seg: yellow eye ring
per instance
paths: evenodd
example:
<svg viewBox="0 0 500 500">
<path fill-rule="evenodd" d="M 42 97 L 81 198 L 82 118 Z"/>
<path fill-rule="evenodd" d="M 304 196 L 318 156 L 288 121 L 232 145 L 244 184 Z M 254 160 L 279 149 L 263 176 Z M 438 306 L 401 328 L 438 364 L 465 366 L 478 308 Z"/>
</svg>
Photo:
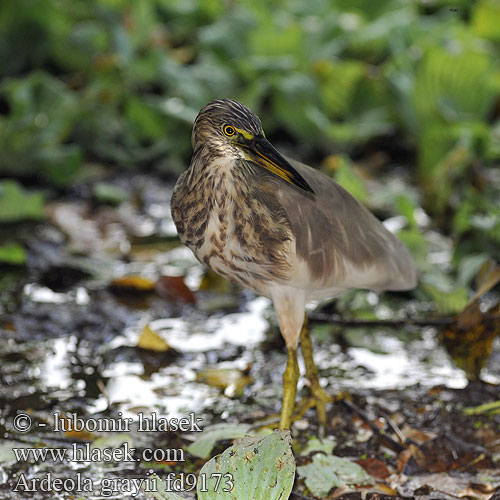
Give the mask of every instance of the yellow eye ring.
<svg viewBox="0 0 500 500">
<path fill-rule="evenodd" d="M 233 127 L 229 125 L 225 125 L 223 128 L 223 130 L 224 134 L 228 136 L 232 136 L 234 135 L 236 131 L 235 131 L 234 127 Z"/>
</svg>

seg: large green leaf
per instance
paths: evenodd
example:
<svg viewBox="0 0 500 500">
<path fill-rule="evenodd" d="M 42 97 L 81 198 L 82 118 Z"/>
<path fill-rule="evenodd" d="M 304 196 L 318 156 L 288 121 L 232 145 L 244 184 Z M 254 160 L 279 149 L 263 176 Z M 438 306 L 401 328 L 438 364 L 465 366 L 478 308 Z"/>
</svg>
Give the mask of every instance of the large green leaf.
<svg viewBox="0 0 500 500">
<path fill-rule="evenodd" d="M 220 455 L 213 458 L 204 465 L 199 474 L 197 481 L 197 500 L 287 500 L 291 492 L 295 476 L 295 460 L 292 453 L 290 432 L 286 430 L 278 430 L 262 438 L 247 436 L 236 441 L 234 445 L 227 449 Z M 156 491 L 147 494 L 159 500 L 183 500 L 181 496 L 167 490 L 167 485 L 158 477 L 153 477 L 156 481 Z"/>
<path fill-rule="evenodd" d="M 247 437 L 243 438 L 219 455 L 207 462 L 200 472 L 197 485 L 198 500 L 286 500 L 289 496 L 293 486 L 295 474 L 295 462 L 291 449 L 291 437 L 289 431 L 281 430 L 263 438 Z"/>
<path fill-rule="evenodd" d="M 327 495 L 331 488 L 348 485 L 355 485 L 370 484 L 374 482 L 373 478 L 366 473 L 362 467 L 357 464 L 336 456 L 318 453 L 313 456 L 313 462 L 297 468 L 299 475 L 305 478 L 305 483 L 308 488 L 314 495 L 323 497 Z"/>
<path fill-rule="evenodd" d="M 246 435 L 249 431 L 251 425 L 237 423 L 233 424 L 229 423 L 223 423 L 204 428 L 203 433 L 186 449 L 190 454 L 205 459 L 209 457 L 217 441 L 240 438 Z"/>
<path fill-rule="evenodd" d="M 496 41 L 500 41 L 500 2 L 497 0 L 482 0 L 476 4 L 473 12 L 472 23 L 472 27 L 477 34 L 482 37 L 489 38 Z"/>
<path fill-rule="evenodd" d="M 426 126 L 429 120 L 439 120 L 443 122 L 454 122 L 465 120 L 484 119 L 491 110 L 495 100 L 500 91 L 500 82 L 494 60 L 489 53 L 472 49 L 458 48 L 454 51 L 438 47 L 432 47 L 425 54 L 417 70 L 413 99 L 415 107 L 420 117 L 422 127 Z"/>
</svg>

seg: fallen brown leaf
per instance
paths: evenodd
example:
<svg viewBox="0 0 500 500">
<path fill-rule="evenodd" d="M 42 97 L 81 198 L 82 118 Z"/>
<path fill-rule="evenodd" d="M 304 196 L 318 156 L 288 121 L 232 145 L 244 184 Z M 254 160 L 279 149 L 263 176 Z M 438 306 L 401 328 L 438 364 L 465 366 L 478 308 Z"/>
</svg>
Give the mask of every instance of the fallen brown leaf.
<svg viewBox="0 0 500 500">
<path fill-rule="evenodd" d="M 62 414 L 58 416 L 58 420 L 65 421 L 64 428 L 71 429 L 64 432 L 65 437 L 71 439 L 75 439 L 83 441 L 93 441 L 96 437 L 95 433 L 85 430 L 78 430 L 72 429 L 72 423 L 73 421 L 69 418 Z"/>
<path fill-rule="evenodd" d="M 359 459 L 354 461 L 359 465 L 370 475 L 378 479 L 385 479 L 390 476 L 390 472 L 387 467 L 385 463 L 378 459 L 374 458 L 368 458 L 364 459 Z"/>
<path fill-rule="evenodd" d="M 466 374 L 470 381 L 479 380 L 481 371 L 492 352 L 494 339 L 500 334 L 500 302 L 492 306 L 484 314 L 480 309 L 480 302 L 476 300 L 467 306 L 454 323 L 442 333 L 443 344 L 454 361 Z"/>
<path fill-rule="evenodd" d="M 140 291 L 153 291 L 155 288 L 155 283 L 151 280 L 138 275 L 131 275 L 114 279 L 111 283 L 111 286 L 124 289 Z"/>
<path fill-rule="evenodd" d="M 476 278 L 478 289 L 463 311 L 458 315 L 456 321 L 442 332 L 443 344 L 454 361 L 466 374 L 469 380 L 474 381 L 480 379 L 480 373 L 491 353 L 494 339 L 500 334 L 500 301 L 484 312 L 480 308 L 480 298 L 495 286 L 500 280 L 500 266 L 494 261 L 488 261 L 482 267 Z"/>
<path fill-rule="evenodd" d="M 437 472 L 444 472 L 469 468 L 475 469 L 488 467 L 492 466 L 485 450 L 478 446 L 472 445 L 461 440 L 455 437 L 447 436 L 439 436 L 431 440 L 427 441 L 420 446 L 409 445 L 412 456 L 423 471 L 432 473 Z"/>
<path fill-rule="evenodd" d="M 412 452 L 410 449 L 406 449 L 399 453 L 397 461 L 397 466 L 398 472 L 402 472 L 407 463 L 412 457 Z"/>
<path fill-rule="evenodd" d="M 436 437 L 436 434 L 424 432 L 418 429 L 412 428 L 406 424 L 402 427 L 401 431 L 405 438 L 414 442 L 418 444 L 422 444 L 427 441 L 431 439 Z"/>
<path fill-rule="evenodd" d="M 169 300 L 178 300 L 192 304 L 196 302 L 196 298 L 192 291 L 187 286 L 184 281 L 183 277 L 177 276 L 161 276 L 155 284 L 155 290 L 160 296 Z"/>
<path fill-rule="evenodd" d="M 82 431 L 74 430 L 69 430 L 64 433 L 65 437 L 71 439 L 75 439 L 85 441 L 92 441 L 97 437 L 94 433 L 83 430 Z"/>
<path fill-rule="evenodd" d="M 205 384 L 222 389 L 228 397 L 235 397 L 239 396 L 247 385 L 252 382 L 252 379 L 247 372 L 232 368 L 214 368 L 197 372 L 196 376 L 196 380 Z"/>
<path fill-rule="evenodd" d="M 481 267 L 477 276 L 476 277 L 477 289 L 476 293 L 472 298 L 470 302 L 471 303 L 475 301 L 487 292 L 491 290 L 500 280 L 500 267 L 496 261 L 492 260 L 487 260 Z"/>
</svg>

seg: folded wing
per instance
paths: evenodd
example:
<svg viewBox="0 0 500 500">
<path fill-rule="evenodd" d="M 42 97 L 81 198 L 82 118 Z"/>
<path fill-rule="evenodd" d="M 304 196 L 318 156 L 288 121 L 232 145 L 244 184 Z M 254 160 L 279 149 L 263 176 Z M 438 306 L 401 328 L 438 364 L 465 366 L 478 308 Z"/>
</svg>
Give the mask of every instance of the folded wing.
<svg viewBox="0 0 500 500">
<path fill-rule="evenodd" d="M 277 195 L 290 220 L 291 230 L 295 238 L 297 279 L 301 281 L 297 286 L 305 286 L 311 290 L 355 288 L 363 288 L 383 290 L 403 290 L 415 288 L 417 280 L 416 271 L 412 257 L 403 243 L 385 228 L 381 222 L 336 182 L 312 168 L 290 159 L 292 164 L 311 186 L 316 194 L 310 195 L 298 189 L 277 189 Z"/>
</svg>

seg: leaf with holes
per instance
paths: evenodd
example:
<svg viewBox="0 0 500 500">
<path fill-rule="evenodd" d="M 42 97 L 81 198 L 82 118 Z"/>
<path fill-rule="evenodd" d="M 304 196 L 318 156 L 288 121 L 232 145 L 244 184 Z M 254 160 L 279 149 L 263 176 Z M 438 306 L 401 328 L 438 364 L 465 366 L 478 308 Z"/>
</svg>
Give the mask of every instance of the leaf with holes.
<svg viewBox="0 0 500 500">
<path fill-rule="evenodd" d="M 200 473 L 203 481 L 198 480 L 197 491 L 199 500 L 284 500 L 288 499 L 293 486 L 295 474 L 295 461 L 291 448 L 291 437 L 288 430 L 279 430 L 263 438 L 256 438 L 247 436 L 239 440 L 231 447 L 205 464 Z"/>
</svg>

